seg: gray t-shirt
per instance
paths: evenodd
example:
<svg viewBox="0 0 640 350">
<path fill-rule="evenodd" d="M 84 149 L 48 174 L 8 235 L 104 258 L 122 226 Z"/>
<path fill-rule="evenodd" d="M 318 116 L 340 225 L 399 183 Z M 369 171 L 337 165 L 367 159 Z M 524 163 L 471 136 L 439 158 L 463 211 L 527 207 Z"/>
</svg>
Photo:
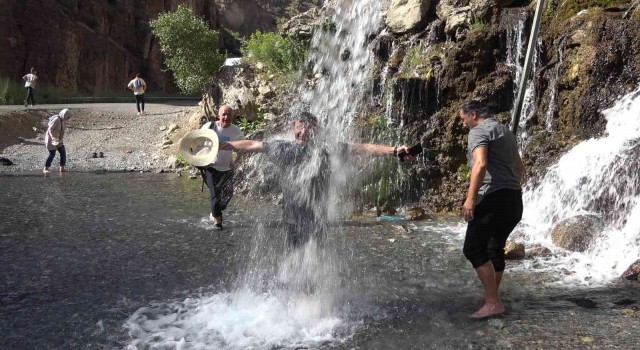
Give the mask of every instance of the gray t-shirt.
<svg viewBox="0 0 640 350">
<path fill-rule="evenodd" d="M 518 151 L 515 137 L 508 128 L 492 118 L 487 118 L 480 124 L 470 130 L 468 137 L 468 155 L 470 168 L 473 168 L 473 152 L 478 147 L 488 147 L 488 164 L 483 183 L 478 192 L 478 203 L 486 195 L 501 189 L 509 189 L 520 190 L 521 188 L 518 174 L 516 168 L 516 155 Z"/>
</svg>

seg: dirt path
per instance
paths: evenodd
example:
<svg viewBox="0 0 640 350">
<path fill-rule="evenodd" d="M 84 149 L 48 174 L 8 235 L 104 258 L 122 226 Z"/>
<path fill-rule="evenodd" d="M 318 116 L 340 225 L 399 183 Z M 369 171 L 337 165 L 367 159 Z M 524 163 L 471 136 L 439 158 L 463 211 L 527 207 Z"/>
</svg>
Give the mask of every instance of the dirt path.
<svg viewBox="0 0 640 350">
<path fill-rule="evenodd" d="M 134 104 L 90 104 L 64 105 L 43 105 L 34 110 L 16 106 L 4 106 L 0 108 L 0 157 L 8 158 L 15 164 L 11 166 L 0 166 L 0 172 L 24 172 L 41 171 L 47 152 L 44 145 L 44 139 L 47 123 L 47 116 L 57 112 L 63 108 L 69 108 L 74 115 L 66 125 L 65 146 L 67 153 L 67 168 L 71 171 L 151 171 L 168 170 L 173 167 L 178 151 L 178 141 L 188 131 L 197 127 L 199 110 L 194 101 L 181 101 L 161 104 L 154 103 L 146 105 L 146 115 L 137 116 Z M 53 164 L 52 170 L 58 170 L 58 154 Z M 94 153 L 103 152 L 104 158 L 92 158 Z M 178 128 L 169 133 L 174 123 Z M 163 146 L 166 140 L 171 140 L 171 144 Z"/>
</svg>

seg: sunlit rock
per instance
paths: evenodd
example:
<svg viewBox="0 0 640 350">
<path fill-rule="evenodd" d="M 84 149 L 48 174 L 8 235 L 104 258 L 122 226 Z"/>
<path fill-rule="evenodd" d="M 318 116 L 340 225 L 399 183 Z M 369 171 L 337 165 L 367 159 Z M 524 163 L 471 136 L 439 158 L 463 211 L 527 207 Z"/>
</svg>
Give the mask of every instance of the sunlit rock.
<svg viewBox="0 0 640 350">
<path fill-rule="evenodd" d="M 524 259 L 525 255 L 525 248 L 523 243 L 511 241 L 507 241 L 504 249 L 505 251 L 505 258 L 509 260 L 517 260 Z"/>
<path fill-rule="evenodd" d="M 431 0 L 393 0 L 388 10 L 386 20 L 386 24 L 393 33 L 405 33 L 416 29 L 426 22 L 427 13 L 431 5 Z"/>
<path fill-rule="evenodd" d="M 630 265 L 628 269 L 624 272 L 622 276 L 624 279 L 637 281 L 639 280 L 640 272 L 640 258 Z"/>
<path fill-rule="evenodd" d="M 405 215 L 405 219 L 414 221 L 417 220 L 421 220 L 426 218 L 426 213 L 424 209 L 419 207 L 415 207 L 407 211 Z"/>
<path fill-rule="evenodd" d="M 596 238 L 601 233 L 604 228 L 604 224 L 601 218 L 595 215 L 588 214 L 571 217 L 562 221 L 555 226 L 551 234 L 553 243 L 562 248 L 572 251 L 582 252 L 586 251 Z"/>
</svg>

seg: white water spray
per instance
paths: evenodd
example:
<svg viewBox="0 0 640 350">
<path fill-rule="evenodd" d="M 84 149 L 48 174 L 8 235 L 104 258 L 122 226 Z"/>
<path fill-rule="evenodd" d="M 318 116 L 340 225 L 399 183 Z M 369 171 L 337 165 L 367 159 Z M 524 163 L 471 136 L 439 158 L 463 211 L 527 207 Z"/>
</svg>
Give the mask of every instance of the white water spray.
<svg viewBox="0 0 640 350">
<path fill-rule="evenodd" d="M 157 348 L 199 349 L 258 349 L 315 347 L 323 343 L 338 343 L 352 335 L 361 321 L 350 317 L 350 305 L 342 298 L 348 291 L 348 269 L 331 238 L 341 236 L 341 229 L 335 222 L 341 207 L 341 190 L 351 174 L 349 167 L 337 156 L 338 142 L 349 139 L 349 127 L 355 115 L 360 112 L 365 89 L 364 84 L 369 72 L 373 58 L 368 46 L 371 37 L 382 29 L 381 13 L 382 2 L 375 0 L 339 1 L 330 20 L 336 30 L 317 30 L 311 42 L 309 61 L 314 64 L 314 73 L 323 74 L 312 90 L 304 83 L 298 88 L 300 99 L 291 102 L 290 110 L 293 114 L 306 109 L 318 117 L 320 125 L 325 127 L 314 143 L 328 150 L 331 171 L 328 192 L 318 197 L 313 189 L 314 177 L 326 170 L 327 161 L 321 147 L 310 152 L 308 159 L 288 172 L 277 171 L 271 175 L 287 186 L 296 190 L 295 195 L 307 203 L 311 203 L 317 223 L 329 237 L 323 248 L 314 239 L 294 251 L 283 251 L 286 232 L 280 228 L 276 234 L 256 224 L 251 248 L 246 258 L 246 266 L 238 277 L 234 291 L 178 301 L 157 304 L 138 310 L 125 324 L 132 338 L 130 349 Z"/>
<path fill-rule="evenodd" d="M 552 166 L 537 187 L 526 189 L 524 196 L 525 209 L 521 227 L 529 243 L 551 244 L 550 233 L 555 224 L 564 219 L 583 213 L 594 213 L 605 218 L 607 228 L 586 253 L 577 253 L 549 262 L 556 267 L 574 271 L 569 280 L 587 284 L 600 284 L 617 277 L 634 261 L 640 257 L 640 174 L 637 168 L 638 149 L 640 145 L 640 88 L 621 99 L 611 108 L 602 112 L 607 119 L 606 136 L 585 141 L 577 145 Z"/>
</svg>

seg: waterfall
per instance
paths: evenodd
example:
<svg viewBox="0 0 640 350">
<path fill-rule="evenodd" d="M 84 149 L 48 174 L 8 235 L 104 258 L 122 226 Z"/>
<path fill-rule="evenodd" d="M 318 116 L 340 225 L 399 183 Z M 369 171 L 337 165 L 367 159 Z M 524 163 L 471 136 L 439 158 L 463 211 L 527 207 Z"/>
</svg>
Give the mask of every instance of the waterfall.
<svg viewBox="0 0 640 350">
<path fill-rule="evenodd" d="M 604 218 L 606 225 L 605 231 L 585 253 L 576 253 L 547 262 L 555 266 L 576 272 L 567 278 L 573 281 L 589 284 L 602 283 L 619 276 L 631 263 L 640 257 L 640 174 L 638 170 L 638 157 L 640 150 L 640 88 L 620 99 L 614 106 L 602 112 L 607 119 L 606 136 L 587 140 L 577 145 L 563 156 L 551 167 L 538 185 L 526 187 L 524 195 L 525 208 L 520 230 L 528 242 L 551 245 L 550 233 L 555 224 L 564 219 L 578 214 L 593 213 Z"/>
<path fill-rule="evenodd" d="M 132 346 L 204 348 L 208 347 L 234 349 L 308 348 L 320 343 L 328 343 L 349 337 L 361 321 L 350 318 L 351 303 L 344 299 L 353 280 L 349 275 L 339 218 L 343 206 L 341 198 L 346 181 L 352 178 L 354 171 L 339 154 L 340 142 L 349 141 L 351 123 L 362 108 L 366 88 L 365 82 L 374 59 L 367 43 L 382 30 L 382 2 L 377 0 L 338 1 L 329 20 L 332 28 L 315 31 L 311 41 L 308 63 L 313 66 L 313 74 L 322 76 L 312 88 L 306 81 L 297 88 L 299 98 L 291 100 L 288 110 L 292 116 L 305 109 L 318 117 L 320 130 L 310 145 L 309 156 L 299 165 L 283 170 L 269 164 L 264 155 L 255 155 L 249 162 L 265 181 L 279 182 L 312 208 L 316 226 L 326 237 L 322 245 L 314 238 L 297 249 L 285 249 L 287 222 L 280 224 L 276 229 L 265 227 L 261 222 L 280 221 L 280 215 L 269 213 L 257 213 L 252 242 L 232 291 L 142 308 L 129 318 L 126 325 L 133 340 Z M 317 177 L 329 172 L 328 187 L 319 195 L 316 190 Z M 292 139 L 290 129 L 275 139 Z"/>
<path fill-rule="evenodd" d="M 513 73 L 514 79 L 513 101 L 517 99 L 518 90 L 522 74 L 523 66 L 527 44 L 527 30 L 530 25 L 530 19 L 529 12 L 525 9 L 518 9 L 508 10 L 506 8 L 501 19 L 506 30 L 506 64 Z M 521 116 L 518 127 L 518 134 L 520 149 L 525 148 L 529 137 L 526 128 L 528 122 L 535 113 L 535 80 L 532 79 L 527 82 L 527 86 L 523 102 Z M 532 75 L 534 77 L 539 68 L 541 39 L 539 37 L 536 46 L 535 54 L 532 61 Z M 515 103 L 510 114 L 515 116 Z"/>
</svg>

